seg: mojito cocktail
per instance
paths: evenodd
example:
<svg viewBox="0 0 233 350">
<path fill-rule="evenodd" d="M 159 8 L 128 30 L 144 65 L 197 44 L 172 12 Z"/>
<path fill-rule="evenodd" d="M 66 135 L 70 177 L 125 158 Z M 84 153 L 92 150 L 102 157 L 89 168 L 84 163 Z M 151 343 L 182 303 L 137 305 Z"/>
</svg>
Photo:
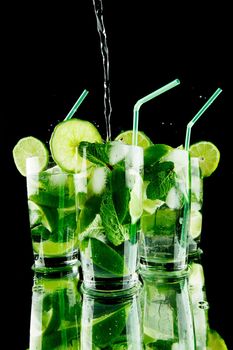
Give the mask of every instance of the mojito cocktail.
<svg viewBox="0 0 233 350">
<path fill-rule="evenodd" d="M 81 142 L 78 151 L 83 160 L 82 171 L 75 174 L 77 209 L 78 207 L 78 236 L 84 284 L 87 288 L 105 290 L 130 288 L 137 281 L 139 220 L 142 213 L 142 191 L 143 151 L 141 147 L 126 145 L 119 141 L 115 141 L 104 144 Z"/>
<path fill-rule="evenodd" d="M 54 164 L 48 167 L 48 169 L 38 172 L 36 170 L 38 158 L 27 158 L 27 187 L 29 218 L 31 236 L 36 268 L 51 267 L 66 265 L 71 264 L 77 260 L 78 251 L 77 230 L 74 178 L 73 174 L 66 173 Z"/>
<path fill-rule="evenodd" d="M 145 149 L 144 156 L 144 182 L 143 205 L 143 213 L 141 219 L 140 259 L 141 264 L 141 268 L 154 268 L 166 271 L 173 270 L 181 270 L 187 267 L 187 239 L 189 224 L 190 196 L 189 191 L 189 159 L 188 152 L 182 149 L 172 147 L 162 144 L 155 144 Z"/>
</svg>

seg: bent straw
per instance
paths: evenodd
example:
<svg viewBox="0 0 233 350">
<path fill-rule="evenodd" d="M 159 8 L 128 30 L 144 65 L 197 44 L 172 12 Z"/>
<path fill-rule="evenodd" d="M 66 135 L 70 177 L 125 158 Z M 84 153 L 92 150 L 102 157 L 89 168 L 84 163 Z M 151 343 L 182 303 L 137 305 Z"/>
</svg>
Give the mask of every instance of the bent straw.
<svg viewBox="0 0 233 350">
<path fill-rule="evenodd" d="M 204 105 L 198 112 L 191 120 L 187 125 L 186 129 L 185 146 L 185 150 L 187 150 L 188 151 L 190 146 L 191 128 L 206 110 L 213 102 L 218 96 L 222 91 L 221 87 L 220 89 L 219 87 L 214 93 L 208 100 Z"/>
<path fill-rule="evenodd" d="M 78 99 L 69 112 L 65 118 L 64 121 L 71 119 L 85 98 L 87 96 L 88 92 L 85 88 L 84 90 Z"/>
<path fill-rule="evenodd" d="M 133 114 L 134 112 L 133 121 L 133 138 L 132 143 L 133 145 L 137 145 L 138 133 L 139 113 L 140 108 L 143 104 L 156 97 L 167 91 L 176 86 L 180 84 L 180 83 L 179 79 L 176 79 L 171 82 L 153 92 L 138 100 L 134 106 Z"/>
</svg>

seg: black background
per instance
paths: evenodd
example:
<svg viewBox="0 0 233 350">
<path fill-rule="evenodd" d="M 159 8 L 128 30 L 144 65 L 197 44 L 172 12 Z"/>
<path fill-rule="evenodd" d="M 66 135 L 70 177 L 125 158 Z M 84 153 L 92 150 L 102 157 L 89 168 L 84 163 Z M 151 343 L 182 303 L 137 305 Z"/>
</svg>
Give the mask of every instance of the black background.
<svg viewBox="0 0 233 350">
<path fill-rule="evenodd" d="M 202 257 L 206 281 L 207 296 L 210 306 L 209 312 L 210 326 L 221 334 L 230 349 L 233 343 L 231 338 L 232 310 L 231 273 L 232 235 L 232 178 L 233 174 L 232 159 L 232 96 L 233 92 L 231 79 L 232 71 L 230 10 L 224 2 L 213 4 L 192 2 L 164 2 L 159 7 L 156 1 L 122 1 L 104 0 L 104 18 L 109 46 L 112 112 L 112 135 L 113 139 L 120 131 L 132 128 L 133 106 L 138 99 L 178 77 L 181 82 L 179 86 L 141 108 L 139 127 L 151 136 L 154 142 L 164 142 L 158 138 L 162 135 L 161 122 L 172 123 L 176 126 L 177 141 L 173 141 L 174 134 L 170 134 L 172 147 L 184 142 L 186 124 L 195 114 L 218 87 L 223 89 L 222 93 L 195 126 L 192 131 L 191 143 L 202 140 L 212 141 L 220 150 L 221 158 L 218 168 L 204 183 L 204 213 L 202 247 L 204 253 Z M 10 4 L 2 11 L 1 45 L 2 127 L 1 140 L 2 188 L 4 195 L 2 218 L 2 268 L 3 274 L 1 286 L 5 296 L 2 301 L 6 309 L 4 337 L 9 349 L 25 350 L 28 346 L 31 299 L 31 289 L 33 278 L 31 267 L 33 261 L 27 212 L 25 179 L 17 172 L 12 157 L 12 149 L 20 138 L 31 135 L 48 142 L 53 126 L 64 118 L 84 89 L 88 90 L 89 94 L 77 112 L 76 116 L 96 123 L 105 137 L 105 125 L 103 111 L 103 75 L 102 60 L 92 0 L 81 0 L 74 2 L 38 2 Z"/>
</svg>

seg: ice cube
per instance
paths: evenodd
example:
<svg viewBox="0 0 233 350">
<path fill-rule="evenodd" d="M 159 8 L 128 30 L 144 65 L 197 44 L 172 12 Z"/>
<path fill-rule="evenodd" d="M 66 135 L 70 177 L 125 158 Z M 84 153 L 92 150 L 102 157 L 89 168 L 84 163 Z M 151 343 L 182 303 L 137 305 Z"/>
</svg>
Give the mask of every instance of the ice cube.
<svg viewBox="0 0 233 350">
<path fill-rule="evenodd" d="M 178 209 L 182 207 L 182 197 L 180 192 L 174 187 L 172 187 L 169 191 L 167 195 L 166 202 L 167 206 L 172 209 Z"/>
<path fill-rule="evenodd" d="M 114 165 L 119 162 L 125 158 L 127 153 L 128 153 L 128 146 L 119 141 L 114 141 L 110 143 L 112 144 L 111 145 L 109 153 L 109 163 L 112 165 Z"/>
<path fill-rule="evenodd" d="M 90 182 L 90 191 L 91 191 L 95 194 L 101 194 L 103 191 L 105 187 L 106 183 L 107 173 L 108 171 L 106 167 L 98 167 L 93 170 L 93 173 Z"/>
</svg>

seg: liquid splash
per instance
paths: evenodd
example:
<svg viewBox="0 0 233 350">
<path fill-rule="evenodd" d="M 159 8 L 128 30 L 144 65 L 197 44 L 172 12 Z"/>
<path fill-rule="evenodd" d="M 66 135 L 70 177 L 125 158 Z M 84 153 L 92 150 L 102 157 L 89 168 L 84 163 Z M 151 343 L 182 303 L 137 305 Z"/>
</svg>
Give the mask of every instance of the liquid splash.
<svg viewBox="0 0 233 350">
<path fill-rule="evenodd" d="M 107 38 L 103 17 L 103 5 L 102 0 L 93 0 L 94 9 L 97 23 L 97 29 L 99 34 L 100 40 L 100 45 L 103 63 L 104 79 L 104 112 L 106 128 L 106 141 L 110 141 L 111 139 L 111 125 L 110 125 L 112 109 L 111 103 L 110 92 L 110 86 L 109 63 L 109 52 L 107 42 Z"/>
</svg>

